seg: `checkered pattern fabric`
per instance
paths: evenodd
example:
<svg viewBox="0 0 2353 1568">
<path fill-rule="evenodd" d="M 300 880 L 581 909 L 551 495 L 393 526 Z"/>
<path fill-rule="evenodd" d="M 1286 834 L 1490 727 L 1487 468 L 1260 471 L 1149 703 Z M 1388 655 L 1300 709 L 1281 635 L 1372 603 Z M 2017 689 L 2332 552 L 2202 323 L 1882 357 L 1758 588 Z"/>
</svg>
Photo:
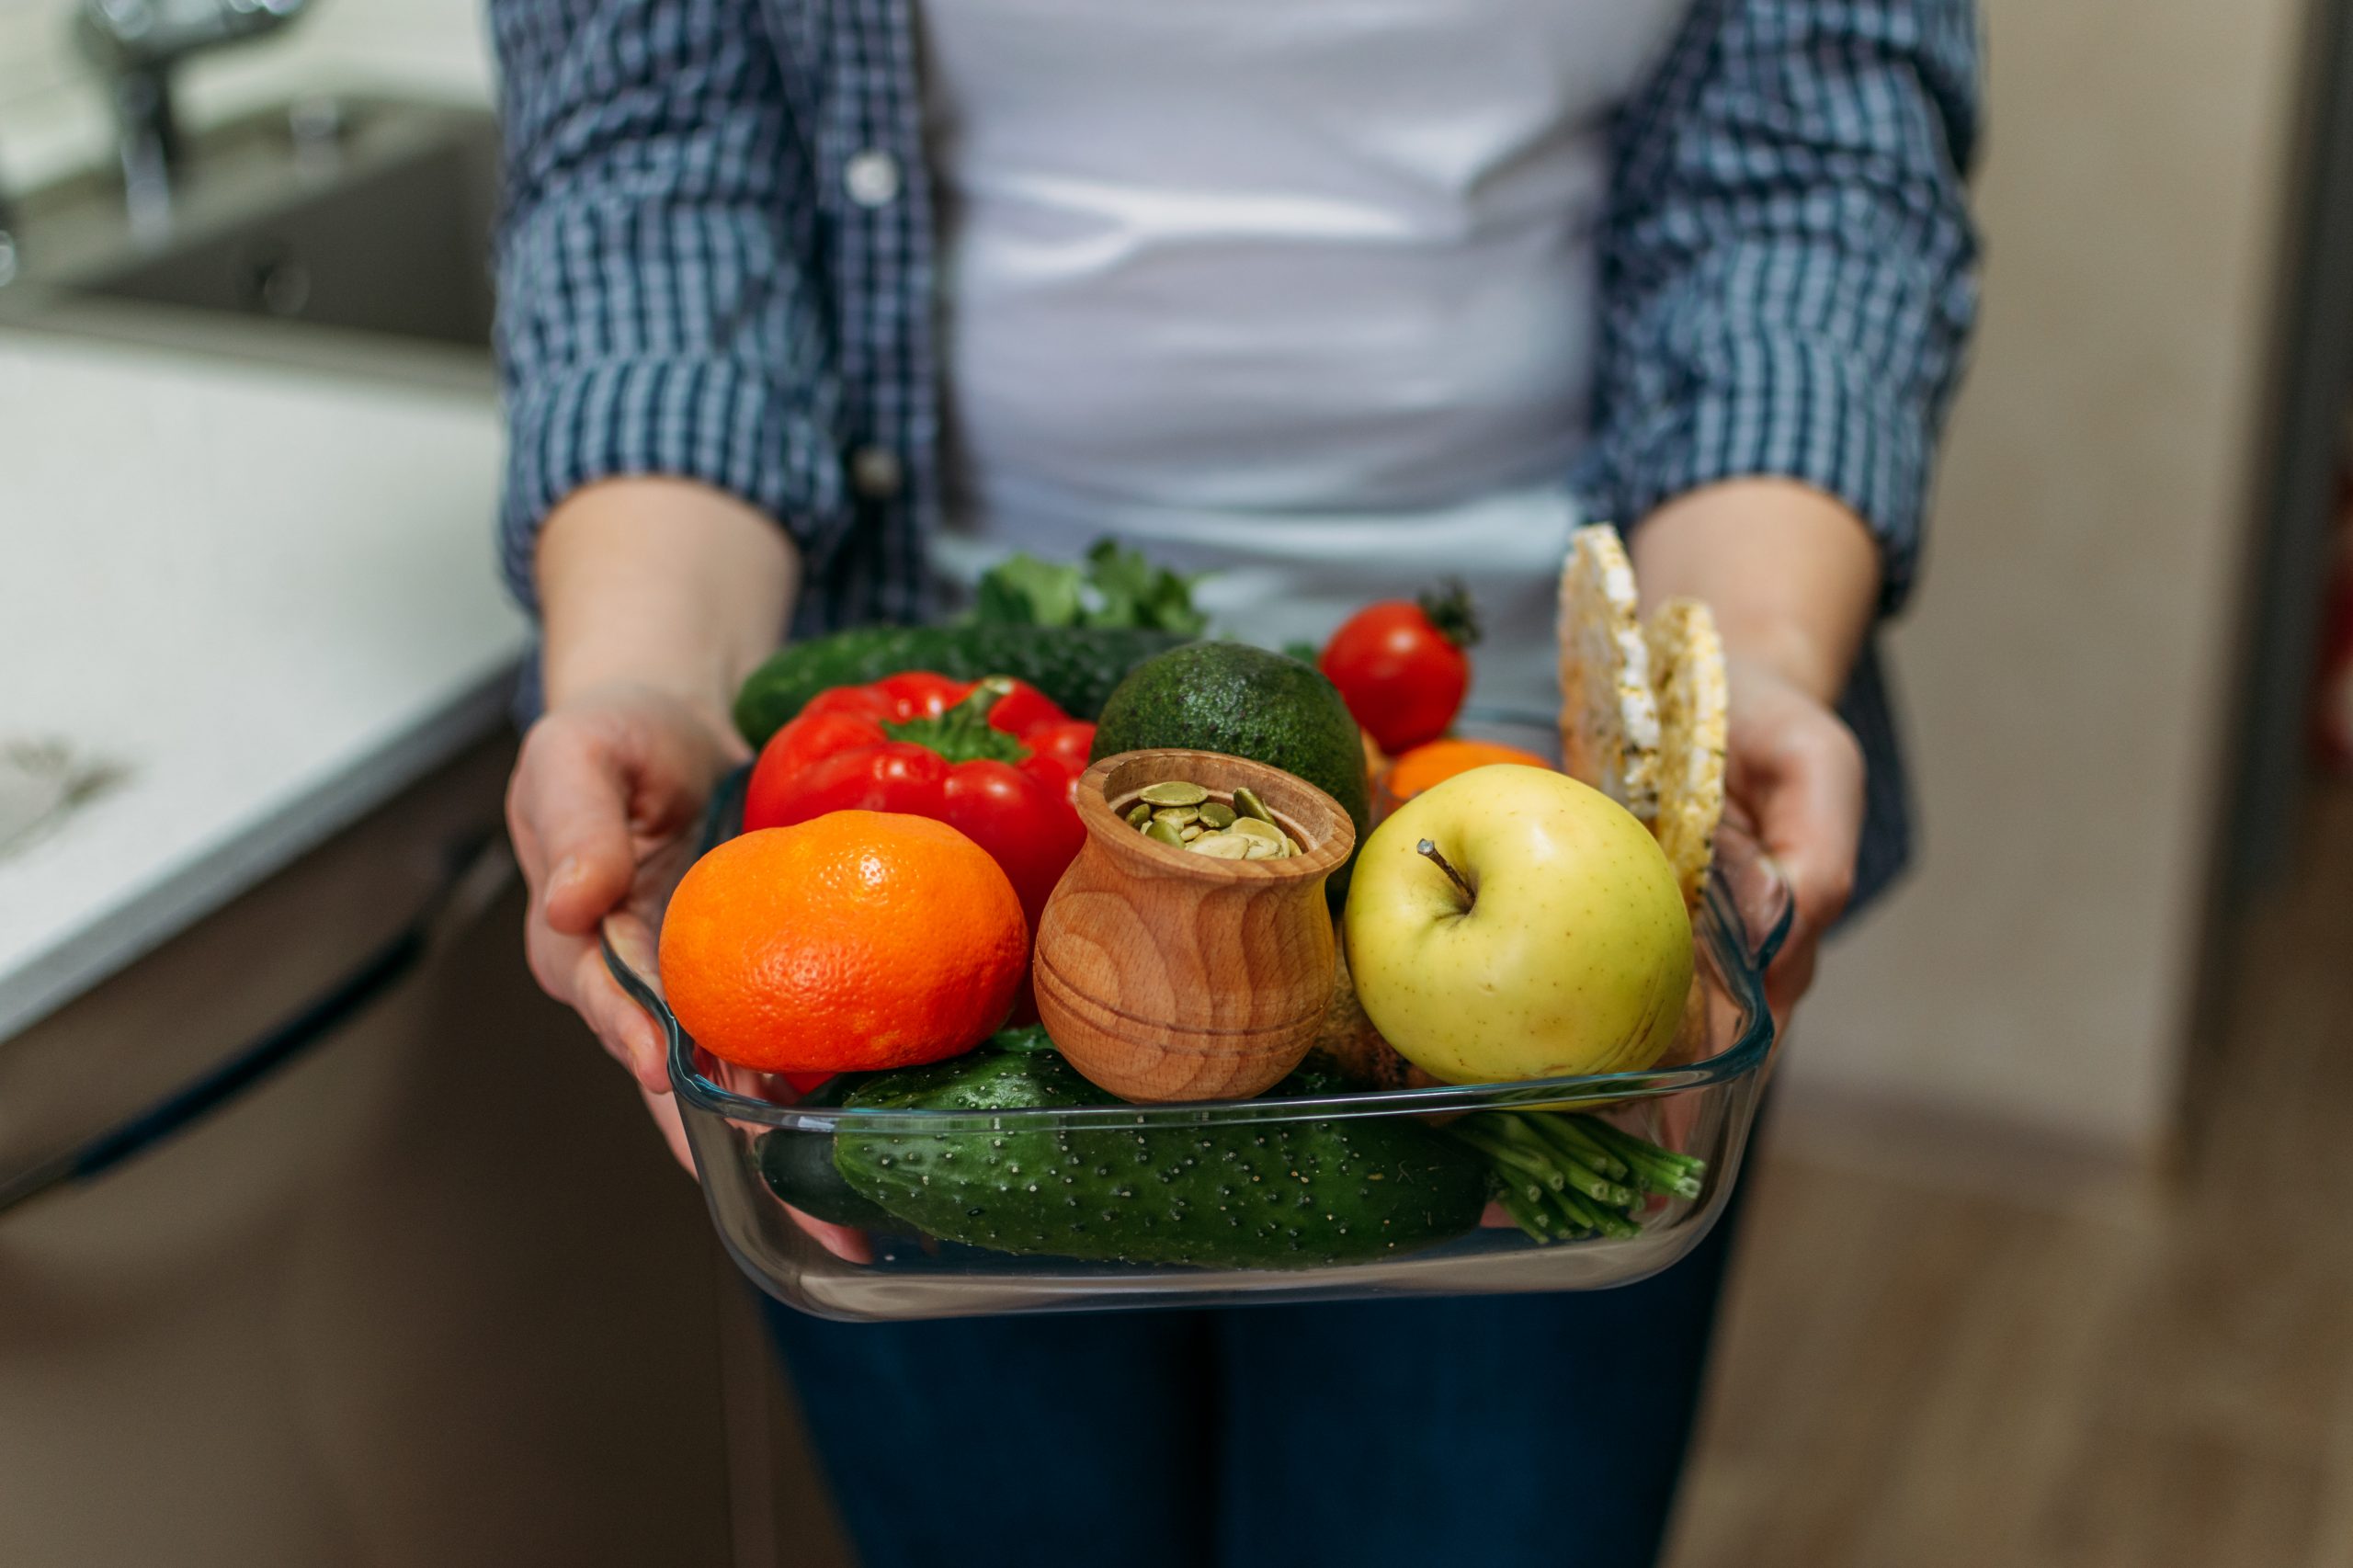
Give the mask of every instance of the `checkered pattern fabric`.
<svg viewBox="0 0 2353 1568">
<path fill-rule="evenodd" d="M 1620 118 L 1611 207 L 1601 234 L 1605 337 L 1595 439 L 1575 480 L 1594 516 L 1637 521 L 1670 496 L 1722 479 L 1764 473 L 1794 478 L 1839 497 L 1871 525 L 1884 545 L 1887 607 L 1898 605 L 1913 581 L 1934 443 L 1975 311 L 1974 241 L 1959 179 L 1975 138 L 1976 27 L 1971 5 L 1945 0 L 1701 0 L 1655 79 Z"/>
<path fill-rule="evenodd" d="M 503 84 L 508 200 L 497 259 L 510 455 L 502 530 L 508 577 L 528 604 L 535 528 L 563 494 L 603 476 L 656 472 L 689 476 L 743 496 L 791 530 L 807 562 L 799 631 L 924 614 L 923 536 L 940 513 L 941 463 L 931 189 L 922 141 L 915 0 L 488 0 Z M 1971 0 L 1697 0 L 1663 62 L 1618 113 L 1613 196 L 1600 232 L 1603 325 L 1593 439 L 1574 480 L 1588 515 L 1635 523 L 1665 498 L 1716 480 L 1760 473 L 1799 478 L 1852 506 L 1882 542 L 1891 609 L 1914 578 L 1934 442 L 1974 312 L 1974 246 L 1960 182 L 1976 133 L 1977 24 Z M 1904 856 L 1902 780 L 1876 663 L 1868 660 L 1846 707 L 1875 766 L 1861 881 L 1875 887 Z"/>
</svg>

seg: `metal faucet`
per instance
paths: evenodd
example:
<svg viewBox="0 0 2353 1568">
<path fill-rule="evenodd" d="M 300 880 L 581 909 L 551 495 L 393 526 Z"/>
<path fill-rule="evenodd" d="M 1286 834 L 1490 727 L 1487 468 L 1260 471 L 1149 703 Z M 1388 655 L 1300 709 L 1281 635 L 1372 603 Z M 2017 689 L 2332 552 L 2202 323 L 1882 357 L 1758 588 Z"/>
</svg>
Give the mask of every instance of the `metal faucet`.
<svg viewBox="0 0 2353 1568">
<path fill-rule="evenodd" d="M 161 226 L 168 222 L 171 179 L 180 153 L 181 139 L 174 105 L 171 75 L 177 64 L 197 53 L 267 36 L 306 11 L 311 0 L 77 0 L 74 28 L 82 54 L 106 74 L 118 129 L 126 196 L 134 230 Z"/>
<path fill-rule="evenodd" d="M 21 262 L 17 213 L 5 187 L 0 187 L 0 290 L 15 282 L 21 269 Z"/>
</svg>

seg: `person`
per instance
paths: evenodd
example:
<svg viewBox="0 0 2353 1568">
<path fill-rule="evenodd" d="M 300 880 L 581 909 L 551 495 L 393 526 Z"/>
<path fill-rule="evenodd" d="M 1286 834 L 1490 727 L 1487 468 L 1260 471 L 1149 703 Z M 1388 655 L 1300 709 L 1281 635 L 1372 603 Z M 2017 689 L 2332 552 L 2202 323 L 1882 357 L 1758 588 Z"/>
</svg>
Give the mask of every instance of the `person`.
<svg viewBox="0 0 2353 1568">
<path fill-rule="evenodd" d="M 624 1062 L 677 1147 L 657 1035 L 601 968 L 597 928 L 745 751 L 727 721 L 731 691 L 783 634 L 927 615 L 939 587 L 1014 548 L 1068 554 L 1107 531 L 1178 564 L 1216 565 L 1210 608 L 1263 642 L 1327 631 L 1349 606 L 1458 572 L 1488 609 L 1480 697 L 1525 701 L 1552 665 L 1550 595 L 1569 527 L 1606 517 L 1627 528 L 1643 594 L 1709 600 L 1732 665 L 1730 789 L 1795 891 L 1796 933 L 1770 981 L 1784 1022 L 1841 910 L 1883 887 L 1907 854 L 1904 783 L 1871 629 L 1912 586 L 1936 437 L 1973 318 L 1975 247 L 1961 181 L 1976 133 L 1977 20 L 1967 0 L 1421 0 L 1273 6 L 1223 0 L 490 0 L 507 143 L 498 326 L 510 429 L 505 568 L 542 622 L 541 682 L 509 794 L 534 973 Z M 1656 1554 L 1689 1429 L 1730 1225 L 1682 1264 L 1643 1285 L 1590 1294 L 877 1325 L 830 1324 L 777 1310 L 774 1327 L 868 1568 L 925 1563 L 1649 1562 Z"/>
</svg>

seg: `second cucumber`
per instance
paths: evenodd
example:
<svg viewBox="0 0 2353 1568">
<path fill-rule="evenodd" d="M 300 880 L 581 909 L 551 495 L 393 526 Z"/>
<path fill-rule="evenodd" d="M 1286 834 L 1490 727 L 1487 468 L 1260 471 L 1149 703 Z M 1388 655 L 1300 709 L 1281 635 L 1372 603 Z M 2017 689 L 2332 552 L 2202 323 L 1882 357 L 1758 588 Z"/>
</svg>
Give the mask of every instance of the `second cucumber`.
<svg viewBox="0 0 2353 1568">
<path fill-rule="evenodd" d="M 1029 682 L 1074 717 L 1092 720 L 1112 690 L 1133 667 L 1184 641 L 1174 632 L 1142 629 L 975 624 L 915 628 L 879 626 L 850 630 L 788 646 L 772 655 L 746 679 L 736 699 L 733 715 L 739 731 L 756 749 L 821 691 L 842 686 L 866 685 L 905 670 L 926 670 L 963 681 L 1003 676 Z"/>
</svg>

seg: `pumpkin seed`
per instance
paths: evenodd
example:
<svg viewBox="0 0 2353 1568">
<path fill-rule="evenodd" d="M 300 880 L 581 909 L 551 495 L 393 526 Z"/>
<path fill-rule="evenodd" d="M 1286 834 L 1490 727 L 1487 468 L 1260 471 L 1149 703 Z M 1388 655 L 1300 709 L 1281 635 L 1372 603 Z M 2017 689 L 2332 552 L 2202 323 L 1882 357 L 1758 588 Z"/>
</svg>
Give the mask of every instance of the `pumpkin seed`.
<svg viewBox="0 0 2353 1568">
<path fill-rule="evenodd" d="M 1257 794 L 1246 787 L 1235 789 L 1231 805 L 1211 800 L 1207 789 L 1188 779 L 1169 779 L 1144 786 L 1125 815 L 1127 821 L 1158 842 L 1222 859 L 1265 860 L 1292 858 L 1304 852 L 1275 822 Z"/>
</svg>

